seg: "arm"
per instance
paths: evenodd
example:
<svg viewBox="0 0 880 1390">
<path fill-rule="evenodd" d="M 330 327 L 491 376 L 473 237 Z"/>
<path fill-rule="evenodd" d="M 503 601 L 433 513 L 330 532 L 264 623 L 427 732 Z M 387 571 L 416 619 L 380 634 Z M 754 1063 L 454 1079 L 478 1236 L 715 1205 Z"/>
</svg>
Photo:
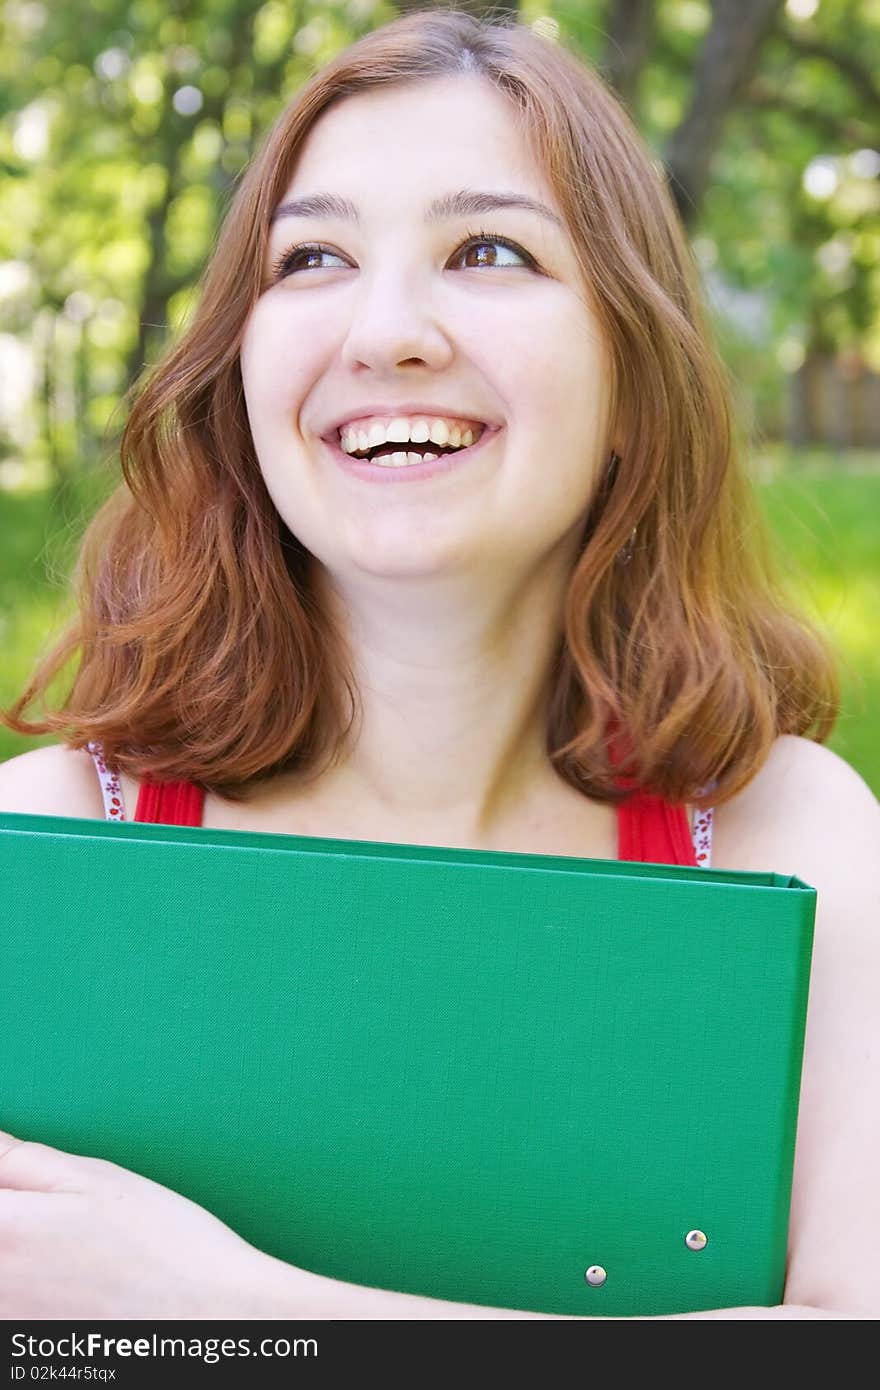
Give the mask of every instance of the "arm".
<svg viewBox="0 0 880 1390">
<path fill-rule="evenodd" d="M 371 1288 L 323 1277 L 268 1257 L 271 1264 L 263 1269 L 266 1282 L 263 1294 L 250 1300 L 253 1306 L 263 1308 L 263 1317 L 329 1320 L 484 1320 L 509 1319 L 597 1320 L 594 1315 L 576 1316 L 473 1305 Z M 866 1314 L 787 1303 L 773 1307 L 740 1307 L 633 1320 L 714 1319 L 736 1320 L 797 1319 L 850 1319 L 870 1316 Z M 598 1320 L 622 1320 L 601 1316 Z"/>
</svg>

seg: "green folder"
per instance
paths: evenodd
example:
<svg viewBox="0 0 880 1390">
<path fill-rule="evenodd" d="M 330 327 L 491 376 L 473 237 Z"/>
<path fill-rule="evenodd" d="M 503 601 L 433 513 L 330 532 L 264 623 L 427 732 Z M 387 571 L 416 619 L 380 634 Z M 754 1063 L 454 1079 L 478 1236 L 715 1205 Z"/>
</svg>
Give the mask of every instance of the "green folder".
<svg viewBox="0 0 880 1390">
<path fill-rule="evenodd" d="M 256 1247 L 304 1269 L 354 1283 L 474 1304 L 578 1315 L 641 1316 L 782 1302 L 816 890 L 790 875 L 225 831 L 0 813 L 0 919 L 2 926 L 0 1129 L 70 1151 L 111 1160 L 184 1194 L 217 1215 Z"/>
</svg>

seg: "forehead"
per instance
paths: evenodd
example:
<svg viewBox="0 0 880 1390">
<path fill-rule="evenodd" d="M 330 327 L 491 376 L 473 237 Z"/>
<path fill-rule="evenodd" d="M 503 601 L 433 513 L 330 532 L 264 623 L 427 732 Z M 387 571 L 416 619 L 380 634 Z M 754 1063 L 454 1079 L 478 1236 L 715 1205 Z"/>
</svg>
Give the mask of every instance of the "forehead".
<svg viewBox="0 0 880 1390">
<path fill-rule="evenodd" d="M 407 189 L 417 190 L 420 205 L 432 188 L 435 194 L 460 185 L 479 188 L 510 187 L 535 196 L 557 211 L 554 196 L 533 156 L 526 133 L 510 100 L 480 77 L 463 75 L 406 82 L 345 98 L 324 113 L 305 137 L 293 175 L 282 199 L 319 188 L 345 190 L 367 209 L 383 201 L 383 194 L 399 195 Z"/>
</svg>

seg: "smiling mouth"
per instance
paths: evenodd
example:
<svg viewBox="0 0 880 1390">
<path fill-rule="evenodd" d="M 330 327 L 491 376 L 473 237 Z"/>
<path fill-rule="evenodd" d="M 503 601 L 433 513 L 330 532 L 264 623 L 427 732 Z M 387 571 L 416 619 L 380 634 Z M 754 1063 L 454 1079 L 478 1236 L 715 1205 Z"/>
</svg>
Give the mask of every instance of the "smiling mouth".
<svg viewBox="0 0 880 1390">
<path fill-rule="evenodd" d="M 373 464 L 378 468 L 416 468 L 421 463 L 433 463 L 474 452 L 489 435 L 499 434 L 500 426 L 485 424 L 474 424 L 475 437 L 469 445 L 442 445 L 431 439 L 415 442 L 408 439 L 390 439 L 366 449 L 356 449 L 351 452 L 342 448 L 341 431 L 336 430 L 330 435 L 324 435 L 324 442 L 339 457 L 353 464 Z"/>
<path fill-rule="evenodd" d="M 429 439 L 423 442 L 389 440 L 370 447 L 349 452 L 341 449 L 341 429 L 335 432 L 335 444 L 347 457 L 355 461 L 375 463 L 379 466 L 394 467 L 413 466 L 419 463 L 466 452 L 476 446 L 490 427 L 485 424 L 479 424 L 476 436 L 469 445 L 443 445 Z"/>
<path fill-rule="evenodd" d="M 448 472 L 482 449 L 501 432 L 501 428 L 483 424 L 479 435 L 469 447 L 443 448 L 429 441 L 423 444 L 390 441 L 371 450 L 350 454 L 341 449 L 336 432 L 322 441 L 330 450 L 335 459 L 348 471 L 365 479 L 386 480 L 426 477 Z"/>
</svg>

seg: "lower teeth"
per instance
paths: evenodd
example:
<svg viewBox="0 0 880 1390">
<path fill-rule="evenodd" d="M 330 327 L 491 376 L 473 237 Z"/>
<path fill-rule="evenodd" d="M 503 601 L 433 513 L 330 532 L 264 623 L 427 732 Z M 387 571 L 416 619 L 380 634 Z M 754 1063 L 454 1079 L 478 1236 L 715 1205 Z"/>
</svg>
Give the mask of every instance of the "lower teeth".
<svg viewBox="0 0 880 1390">
<path fill-rule="evenodd" d="M 428 451 L 423 454 L 409 451 L 398 451 L 388 455 L 376 456 L 369 461 L 381 467 L 403 467 L 434 460 L 442 456 L 447 456 Z"/>
<path fill-rule="evenodd" d="M 429 452 L 423 454 L 409 451 L 398 451 L 388 455 L 374 457 L 372 461 L 380 466 L 391 467 L 401 467 L 434 460 L 440 455 Z"/>
</svg>

